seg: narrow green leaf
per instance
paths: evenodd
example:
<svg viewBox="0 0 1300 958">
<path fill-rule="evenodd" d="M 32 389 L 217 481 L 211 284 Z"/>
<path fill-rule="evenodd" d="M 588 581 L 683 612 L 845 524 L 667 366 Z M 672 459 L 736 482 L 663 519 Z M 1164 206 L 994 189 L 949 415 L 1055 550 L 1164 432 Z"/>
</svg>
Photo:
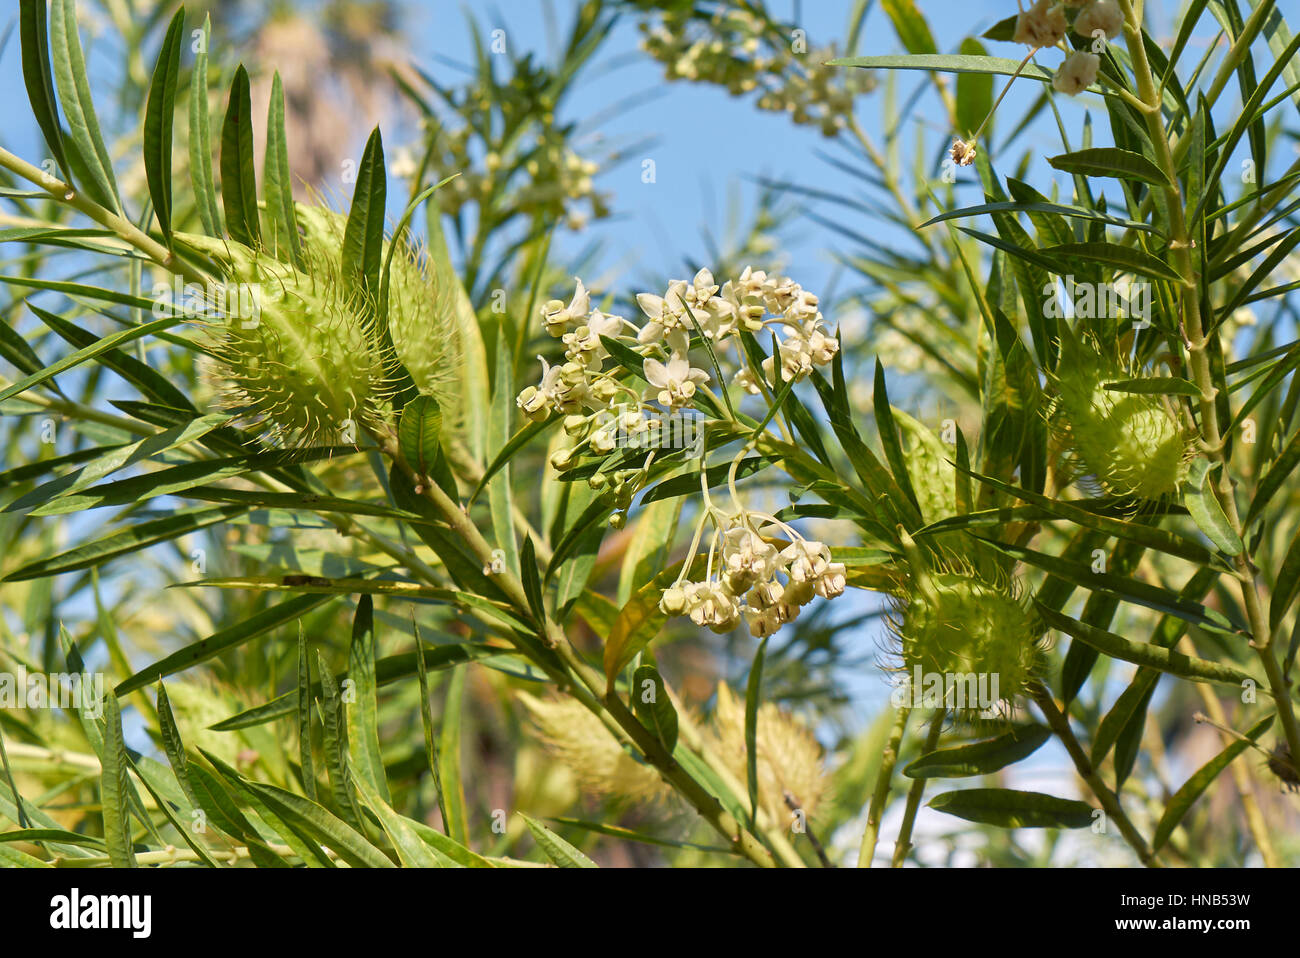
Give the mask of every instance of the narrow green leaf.
<svg viewBox="0 0 1300 958">
<path fill-rule="evenodd" d="M 1048 163 L 1056 169 L 1066 172 L 1094 176 L 1114 177 L 1122 180 L 1135 179 L 1157 186 L 1166 185 L 1166 179 L 1158 167 L 1140 153 L 1112 147 L 1081 150 L 1048 158 Z"/>
<path fill-rule="evenodd" d="M 128 798 L 130 790 L 129 771 L 129 759 L 126 751 L 117 696 L 111 691 L 106 691 L 103 701 L 105 725 L 105 737 L 100 780 L 100 793 L 105 839 L 111 864 L 117 868 L 136 868 L 132 844 Z"/>
<path fill-rule="evenodd" d="M 1186 781 L 1170 799 L 1156 828 L 1152 843 L 1152 852 L 1158 852 L 1165 844 L 1197 799 L 1231 762 L 1248 748 L 1273 724 L 1275 716 L 1269 715 L 1255 724 L 1246 734 L 1245 739 L 1236 739 L 1220 753 L 1204 765 Z"/>
<path fill-rule="evenodd" d="M 411 400 L 403 408 L 398 430 L 400 452 L 410 467 L 420 476 L 431 476 L 440 453 L 440 436 L 442 424 L 442 414 L 438 403 L 434 398 L 422 395 Z"/>
<path fill-rule="evenodd" d="M 1085 242 L 1064 244 L 1043 248 L 1041 252 L 1064 264 L 1078 259 L 1105 264 L 1119 269 L 1174 282 L 1180 282 L 1180 276 L 1162 260 L 1140 249 L 1106 242 Z"/>
<path fill-rule="evenodd" d="M 760 706 L 763 663 L 769 636 L 765 636 L 760 643 L 752 665 L 747 683 L 745 709 L 746 782 L 751 825 L 756 823 L 758 812 L 758 715 Z"/>
<path fill-rule="evenodd" d="M 20 0 L 19 11 L 23 78 L 33 114 L 48 146 L 68 185 L 73 186 L 70 167 L 64 147 L 63 136 L 53 84 L 53 73 L 51 68 L 47 17 L 48 7 L 46 0 Z"/>
<path fill-rule="evenodd" d="M 4 576 L 2 581 L 18 581 L 45 577 L 82 569 L 96 567 L 116 557 L 137 552 L 157 543 L 171 540 L 194 531 L 227 521 L 248 512 L 244 505 L 179 511 L 169 516 L 132 525 L 127 528 L 53 556 L 31 562 Z"/>
<path fill-rule="evenodd" d="M 357 170 L 353 195 L 345 230 L 341 255 L 341 264 L 344 281 L 360 291 L 372 305 L 379 297 L 386 198 L 386 173 L 381 134 L 377 126 L 370 135 Z"/>
<path fill-rule="evenodd" d="M 411 868 L 432 868 L 441 867 L 438 859 L 416 832 L 413 822 L 396 813 L 388 803 L 364 777 L 358 777 L 355 782 L 361 800 L 374 814 L 384 832 L 392 843 L 402 865 Z"/>
<path fill-rule="evenodd" d="M 115 692 L 120 696 L 150 684 L 158 679 L 187 669 L 260 636 L 279 626 L 292 621 L 331 598 L 327 595 L 305 595 L 292 598 L 255 614 L 238 623 L 216 632 L 204 639 L 183 648 L 144 668 L 117 686 Z"/>
<path fill-rule="evenodd" d="M 264 159 L 263 184 L 266 204 L 267 228 L 273 253 L 282 260 L 289 262 L 299 270 L 305 269 L 294 204 L 285 128 L 285 105 L 281 78 L 277 70 L 273 77 L 267 120 L 266 151 Z"/>
<path fill-rule="evenodd" d="M 1227 518 L 1208 479 L 1211 472 L 1210 461 L 1204 458 L 1198 458 L 1192 463 L 1184 483 L 1183 492 L 1184 503 L 1196 524 L 1216 546 L 1228 555 L 1239 555 L 1243 550 L 1243 543 Z"/>
<path fill-rule="evenodd" d="M 317 789 L 312 752 L 311 719 L 312 685 L 310 677 L 310 663 L 305 633 L 300 619 L 298 634 L 297 685 L 297 707 L 299 754 L 302 781 L 307 797 L 313 801 L 317 800 Z"/>
<path fill-rule="evenodd" d="M 632 683 L 631 696 L 634 712 L 643 725 L 653 733 L 670 755 L 675 749 L 679 731 L 678 716 L 665 688 L 662 678 L 655 666 L 644 663 L 635 670 Z"/>
<path fill-rule="evenodd" d="M 189 94 L 189 169 L 195 204 L 205 235 L 218 238 L 222 233 L 220 214 L 212 174 L 211 124 L 208 99 L 208 45 L 211 34 L 210 15 L 206 15 L 201 34 L 194 40 L 196 49 Z"/>
<path fill-rule="evenodd" d="M 1156 645 L 1133 642 L 1115 634 L 1068 617 L 1039 602 L 1035 602 L 1036 608 L 1050 626 L 1078 640 L 1085 645 L 1108 656 L 1152 668 L 1195 681 L 1207 681 L 1238 685 L 1245 681 L 1256 681 L 1248 675 L 1230 666 L 1193 657 Z"/>
<path fill-rule="evenodd" d="M 463 701 L 467 672 L 464 667 L 453 670 L 445 698 L 439 738 L 438 758 L 440 762 L 440 773 L 448 817 L 443 824 L 447 835 L 462 845 L 468 845 L 468 829 L 465 798 L 461 768 L 461 730 Z"/>
<path fill-rule="evenodd" d="M 927 803 L 929 807 L 974 822 L 1008 828 L 1034 827 L 1055 828 L 1081 828 L 1090 826 L 1094 820 L 1092 807 L 1083 802 L 1064 799 L 1042 793 L 995 788 L 976 788 L 941 793 Z"/>
<path fill-rule="evenodd" d="M 323 729 L 323 747 L 334 806 L 351 826 L 361 829 L 361 814 L 355 803 L 353 777 L 348 759 L 349 751 L 346 719 L 340 689 L 323 655 L 318 649 L 317 655 L 320 695 L 318 706 Z"/>
<path fill-rule="evenodd" d="M 159 226 L 170 246 L 172 207 L 172 150 L 176 92 L 179 73 L 185 11 L 182 5 L 174 15 L 169 25 L 151 81 L 143 127 L 143 155 L 147 183 Z"/>
<path fill-rule="evenodd" d="M 1052 736 L 1049 728 L 1035 724 L 1016 727 L 1004 734 L 988 740 L 937 750 L 921 756 L 913 761 L 903 769 L 903 774 L 912 779 L 939 777 L 950 778 L 991 774 L 1032 754 Z"/>
<path fill-rule="evenodd" d="M 232 239 L 255 249 L 261 247 L 261 240 L 254 159 L 250 81 L 246 70 L 241 64 L 236 71 L 230 88 L 227 109 L 222 128 L 220 157 L 221 191 L 227 229 Z"/>
<path fill-rule="evenodd" d="M 598 867 L 587 856 L 548 828 L 542 823 L 520 812 L 538 845 L 550 860 L 557 866 L 563 868 L 593 868 Z"/>
<path fill-rule="evenodd" d="M 95 113 L 80 40 L 74 0 L 51 0 L 49 34 L 54 74 L 62 107 L 68 122 L 71 139 L 93 182 L 102 195 L 100 199 L 115 212 L 121 212 L 121 204 L 109 154 L 103 140 Z"/>
<path fill-rule="evenodd" d="M 193 806 L 200 807 L 200 802 L 188 776 L 188 764 L 184 747 L 169 699 L 162 681 L 160 679 L 157 686 L 157 710 L 160 734 L 167 757 L 178 783 Z"/>
<path fill-rule="evenodd" d="M 353 623 L 352 639 L 349 654 L 348 681 L 352 683 L 355 698 L 346 711 L 351 765 L 359 777 L 367 780 L 385 801 L 391 801 L 380 748 L 376 691 L 376 645 L 372 596 L 363 594 L 358 601 Z"/>
</svg>

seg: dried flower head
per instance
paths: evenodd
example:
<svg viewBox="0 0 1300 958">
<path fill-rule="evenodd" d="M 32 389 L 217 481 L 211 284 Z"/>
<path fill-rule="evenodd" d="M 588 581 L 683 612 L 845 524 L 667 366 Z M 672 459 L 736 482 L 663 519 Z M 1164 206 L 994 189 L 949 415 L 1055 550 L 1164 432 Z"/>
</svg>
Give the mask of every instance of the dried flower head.
<svg viewBox="0 0 1300 958">
<path fill-rule="evenodd" d="M 621 747 L 598 717 L 572 697 L 541 699 L 519 691 L 517 696 L 527 709 L 541 739 L 550 753 L 573 772 L 580 786 L 588 792 L 626 800 L 653 801 L 667 797 L 672 791 L 652 766 L 641 763 Z"/>
<path fill-rule="evenodd" d="M 977 147 L 975 141 L 967 141 L 955 136 L 950 151 L 950 159 L 959 166 L 968 166 L 974 163 L 977 155 Z"/>
<path fill-rule="evenodd" d="M 791 811 L 784 797 L 787 791 L 810 820 L 829 791 L 829 781 L 822 763 L 822 750 L 811 730 L 792 714 L 767 701 L 758 708 L 756 744 L 759 806 L 772 823 L 782 825 L 790 821 Z M 711 738 L 717 755 L 739 781 L 744 782 L 747 776 L 747 754 L 745 728 L 745 706 L 723 682 L 717 687 L 717 701 Z"/>
</svg>

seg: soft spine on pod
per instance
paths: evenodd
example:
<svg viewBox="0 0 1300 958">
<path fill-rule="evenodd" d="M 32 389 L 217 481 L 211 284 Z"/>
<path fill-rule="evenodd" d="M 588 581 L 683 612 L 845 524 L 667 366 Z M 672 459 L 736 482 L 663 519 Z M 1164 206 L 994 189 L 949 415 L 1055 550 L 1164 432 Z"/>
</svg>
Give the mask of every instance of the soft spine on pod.
<svg viewBox="0 0 1300 958">
<path fill-rule="evenodd" d="M 1159 395 L 1123 392 L 1105 389 L 1107 383 L 1136 378 L 1134 371 L 1065 330 L 1062 335 L 1060 361 L 1054 379 L 1058 396 L 1051 412 L 1051 425 L 1063 447 L 1075 461 L 1075 471 L 1094 478 L 1107 494 L 1154 500 L 1173 493 L 1185 475 L 1190 449 L 1188 438 L 1167 400 Z"/>
</svg>

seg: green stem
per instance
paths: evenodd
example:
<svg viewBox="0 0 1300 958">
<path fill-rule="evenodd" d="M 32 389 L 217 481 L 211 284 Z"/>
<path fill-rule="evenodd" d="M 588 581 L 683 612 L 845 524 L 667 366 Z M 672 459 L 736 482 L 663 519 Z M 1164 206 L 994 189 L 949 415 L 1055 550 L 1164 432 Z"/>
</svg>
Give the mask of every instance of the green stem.
<svg viewBox="0 0 1300 958">
<path fill-rule="evenodd" d="M 911 836 L 915 820 L 927 781 L 924 777 L 914 780 L 908 792 L 904 814 L 896 844 L 891 867 L 901 868 L 912 848 Z M 921 755 L 928 754 L 936 749 L 941 736 L 946 713 L 945 709 L 937 709 L 933 715 L 922 750 Z"/>
<path fill-rule="evenodd" d="M 1200 309 L 1200 275 L 1192 255 L 1192 242 L 1183 213 L 1183 199 L 1156 88 L 1142 40 L 1141 9 L 1130 0 L 1119 0 L 1126 17 L 1124 30 L 1141 98 L 1154 108 L 1144 115 L 1156 154 L 1156 160 L 1165 177 L 1164 188 L 1170 223 L 1170 252 L 1181 279 L 1179 288 L 1191 374 L 1199 392 L 1200 430 L 1209 457 L 1221 464 L 1218 482 L 1214 486 L 1215 494 L 1234 532 L 1245 542 L 1244 530 L 1238 511 L 1215 399 L 1217 394 L 1210 362 L 1210 344 L 1217 341 L 1217 331 L 1207 334 Z M 1284 736 L 1293 755 L 1300 755 L 1300 736 L 1289 688 L 1271 645 L 1272 632 L 1261 598 L 1257 570 L 1248 547 L 1233 559 L 1252 634 L 1251 644 L 1262 663 L 1282 724 Z"/>
<path fill-rule="evenodd" d="M 1139 860 L 1149 867 L 1162 867 L 1160 861 L 1149 848 L 1141 835 L 1123 810 L 1116 795 L 1102 781 L 1070 728 L 1068 720 L 1057 706 L 1049 691 L 1040 683 L 1030 688 L 1030 693 L 1042 712 L 1049 726 L 1066 748 L 1080 777 L 1086 782 L 1108 817 L 1116 822 L 1122 835 L 1138 856 Z"/>
<path fill-rule="evenodd" d="M 870 867 L 873 859 L 878 840 L 880 823 L 887 801 L 894 769 L 900 749 L 910 711 L 908 707 L 900 707 L 883 753 L 868 811 L 866 828 L 859 851 L 858 867 Z"/>
</svg>

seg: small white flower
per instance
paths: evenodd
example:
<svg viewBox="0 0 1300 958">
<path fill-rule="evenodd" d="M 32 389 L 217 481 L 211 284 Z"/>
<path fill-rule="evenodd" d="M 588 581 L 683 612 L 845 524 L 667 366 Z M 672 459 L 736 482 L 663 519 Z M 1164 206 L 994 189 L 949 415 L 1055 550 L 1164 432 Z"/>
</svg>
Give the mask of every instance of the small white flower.
<svg viewBox="0 0 1300 958">
<path fill-rule="evenodd" d="M 554 401 L 557 389 L 560 385 L 561 367 L 551 367 L 544 359 L 539 356 L 543 371 L 542 379 L 538 386 L 528 386 L 517 396 L 517 405 L 530 420 L 539 421 L 546 419 L 549 414 L 548 405 Z"/>
<path fill-rule="evenodd" d="M 1070 95 L 1076 95 L 1096 81 L 1100 62 L 1099 56 L 1079 49 L 1070 54 L 1062 63 L 1053 77 L 1053 86 L 1057 91 Z"/>
<path fill-rule="evenodd" d="M 540 309 L 546 329 L 554 337 L 559 338 L 573 325 L 579 325 L 589 312 L 589 295 L 580 279 L 576 279 L 576 287 L 574 296 L 567 307 L 559 300 L 551 300 L 542 305 Z"/>
<path fill-rule="evenodd" d="M 1074 31 L 1082 36 L 1090 38 L 1100 29 L 1108 39 L 1114 39 L 1121 31 L 1124 20 L 1123 12 L 1114 0 L 1094 0 L 1084 7 L 1075 20 Z"/>
<path fill-rule="evenodd" d="M 643 373 L 650 386 L 646 391 L 646 399 L 655 398 L 660 404 L 674 409 L 690 405 L 698 384 L 706 383 L 710 377 L 704 370 L 691 367 L 689 361 L 684 355 L 673 355 L 667 364 L 651 358 L 644 359 Z"/>
<path fill-rule="evenodd" d="M 1028 11 L 1022 10 L 1017 19 L 1013 42 L 1022 43 L 1034 48 L 1052 47 L 1063 38 L 1068 28 L 1068 24 L 1063 7 L 1048 0 L 1036 0 Z"/>
<path fill-rule="evenodd" d="M 723 536 L 722 557 L 727 584 L 733 593 L 742 593 L 756 582 L 770 579 L 776 570 L 778 553 L 776 549 L 751 530 L 742 526 L 734 526 L 726 531 Z"/>
<path fill-rule="evenodd" d="M 642 343 L 653 343 L 663 338 L 665 333 L 681 328 L 686 306 L 685 299 L 687 288 L 685 281 L 673 280 L 663 297 L 648 293 L 637 294 L 637 302 L 649 321 L 641 330 L 637 340 Z"/>
</svg>

